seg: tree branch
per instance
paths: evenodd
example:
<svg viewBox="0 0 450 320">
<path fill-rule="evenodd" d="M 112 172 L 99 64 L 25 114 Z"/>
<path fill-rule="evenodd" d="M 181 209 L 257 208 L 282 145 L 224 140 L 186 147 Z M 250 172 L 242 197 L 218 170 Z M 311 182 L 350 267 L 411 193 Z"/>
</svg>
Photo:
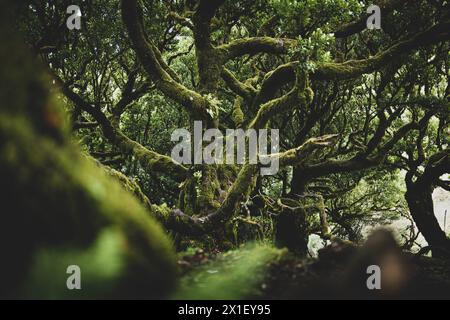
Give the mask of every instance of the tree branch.
<svg viewBox="0 0 450 320">
<path fill-rule="evenodd" d="M 296 77 L 295 71 L 299 63 L 295 61 L 280 66 L 265 75 L 261 88 L 258 93 L 253 103 L 253 109 L 270 100 L 274 97 L 277 91 L 285 85 L 291 82 L 295 81 Z"/>
<path fill-rule="evenodd" d="M 365 151 L 357 153 L 356 155 L 349 159 L 343 160 L 330 159 L 318 164 L 306 165 L 302 167 L 302 177 L 307 180 L 332 174 L 350 172 L 366 169 L 380 165 L 385 159 L 387 155 L 397 143 L 399 141 L 403 138 L 412 130 L 416 130 L 420 129 L 420 123 L 409 123 L 398 129 L 394 135 L 384 144 L 383 144 L 375 154 L 369 156 Z M 427 114 L 422 120 L 429 118 Z"/>
<path fill-rule="evenodd" d="M 296 81 L 293 88 L 286 94 L 278 98 L 271 100 L 260 107 L 257 114 L 249 126 L 250 128 L 257 129 L 263 128 L 268 122 L 272 116 L 291 108 L 297 103 L 301 105 L 305 105 L 311 102 L 314 94 L 310 88 L 308 76 L 306 72 L 300 71 L 296 73 Z"/>
<path fill-rule="evenodd" d="M 338 30 L 334 32 L 335 38 L 345 38 L 360 32 L 366 29 L 366 24 L 367 20 L 370 16 L 370 14 L 365 13 L 358 21 L 352 22 L 344 25 Z M 400 8 L 409 2 L 406 0 L 381 0 L 374 3 L 380 7 L 383 17 L 393 11 Z"/>
<path fill-rule="evenodd" d="M 226 68 L 223 68 L 222 73 L 222 77 L 225 82 L 230 89 L 235 93 L 243 98 L 248 101 L 251 101 L 256 94 L 256 90 L 251 86 L 241 82 L 237 79 L 233 73 Z"/>
<path fill-rule="evenodd" d="M 297 165 L 304 161 L 307 155 L 311 154 L 314 150 L 331 146 L 335 143 L 339 136 L 338 134 L 331 134 L 333 135 L 328 135 L 317 138 L 312 138 L 308 140 L 302 145 L 296 148 L 289 150 L 277 155 L 273 155 L 269 157 L 278 157 L 280 161 L 280 167 L 291 166 Z"/>
<path fill-rule="evenodd" d="M 283 54 L 287 53 L 289 48 L 295 46 L 298 41 L 291 39 L 286 39 L 266 37 L 255 37 L 251 38 L 247 38 L 235 40 L 227 44 L 218 47 L 218 49 L 225 53 L 225 61 L 230 60 L 247 54 L 252 55 L 259 53 Z"/>
<path fill-rule="evenodd" d="M 425 31 L 415 35 L 408 39 L 398 42 L 386 50 L 376 55 L 364 60 L 352 60 L 342 63 L 319 63 L 317 69 L 311 77 L 312 79 L 323 80 L 338 80 L 355 78 L 379 69 L 388 64 L 401 55 L 406 54 L 421 47 L 429 45 L 450 39 L 450 21 L 445 21 L 431 27 Z"/>
<path fill-rule="evenodd" d="M 188 89 L 175 80 L 173 78 L 168 71 L 169 67 L 164 63 L 158 50 L 147 38 L 144 30 L 141 11 L 137 0 L 122 0 L 122 17 L 138 57 L 147 73 L 154 82 L 157 88 L 162 91 L 165 95 L 184 106 L 191 115 L 196 118 L 200 117 L 209 123 L 213 122 L 207 110 L 209 106 L 209 102 L 196 92 Z"/>
<path fill-rule="evenodd" d="M 130 139 L 117 128 L 113 126 L 111 122 L 100 109 L 94 107 L 87 102 L 81 97 L 69 88 L 60 78 L 55 75 L 55 80 L 60 87 L 65 96 L 80 109 L 90 114 L 99 124 L 105 137 L 113 144 L 118 146 L 125 154 L 131 153 L 135 156 L 142 166 L 150 172 L 159 173 L 165 173 L 171 176 L 178 181 L 183 181 L 186 177 L 188 173 L 188 169 L 181 165 L 175 162 L 169 157 L 157 153 L 146 148 L 137 142 Z"/>
</svg>

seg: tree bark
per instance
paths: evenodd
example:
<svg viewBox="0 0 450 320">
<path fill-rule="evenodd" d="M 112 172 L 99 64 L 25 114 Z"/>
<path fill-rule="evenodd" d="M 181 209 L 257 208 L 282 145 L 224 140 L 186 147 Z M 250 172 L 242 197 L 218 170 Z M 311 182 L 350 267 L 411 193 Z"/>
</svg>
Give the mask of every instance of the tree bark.
<svg viewBox="0 0 450 320">
<path fill-rule="evenodd" d="M 443 257 L 441 256 L 450 257 L 450 241 L 442 230 L 438 222 L 434 213 L 432 194 L 432 187 L 424 187 L 415 185 L 409 187 L 405 195 L 411 215 L 418 228 L 428 243 L 433 249 L 433 256 Z"/>
<path fill-rule="evenodd" d="M 446 173 L 450 172 L 450 157 L 449 150 L 446 149 L 441 152 L 434 154 L 429 160 L 422 175 L 419 176 L 416 181 L 412 181 L 412 171 L 409 171 L 406 177 L 407 191 L 405 195 L 411 214 L 418 228 L 432 249 L 433 256 L 450 258 L 450 240 L 442 230 L 434 214 L 434 209 L 433 204 L 432 193 L 442 175 Z"/>
</svg>

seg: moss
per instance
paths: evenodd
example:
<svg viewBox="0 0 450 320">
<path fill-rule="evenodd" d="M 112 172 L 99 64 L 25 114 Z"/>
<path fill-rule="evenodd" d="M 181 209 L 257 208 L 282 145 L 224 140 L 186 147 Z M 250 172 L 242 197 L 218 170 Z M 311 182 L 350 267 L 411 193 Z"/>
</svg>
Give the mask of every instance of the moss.
<svg viewBox="0 0 450 320">
<path fill-rule="evenodd" d="M 110 167 L 102 165 L 99 161 L 89 156 L 87 157 L 101 168 L 106 171 L 109 175 L 117 180 L 122 186 L 126 190 L 132 194 L 135 195 L 138 200 L 142 203 L 146 205 L 150 204 L 149 200 L 142 191 L 139 185 L 134 181 L 130 179 L 122 173 Z"/>
<path fill-rule="evenodd" d="M 118 138 L 119 139 L 118 143 L 124 151 L 132 151 L 137 160 L 140 162 L 141 166 L 149 172 L 160 174 L 164 173 L 169 175 L 178 181 L 182 181 L 187 177 L 188 173 L 187 168 L 182 165 L 175 162 L 169 157 L 164 155 L 159 154 L 146 148 L 145 147 L 121 134 Z"/>
<path fill-rule="evenodd" d="M 179 291 L 175 298 L 178 299 L 220 299 L 224 300 L 233 299 L 247 299 L 258 295 L 267 276 L 267 271 L 270 264 L 280 260 L 285 256 L 286 251 L 277 249 L 266 245 L 250 245 L 243 248 L 225 253 L 216 260 L 188 274 L 182 278 Z"/>
<path fill-rule="evenodd" d="M 378 56 L 371 57 L 365 60 L 352 60 L 342 63 L 334 63 L 330 62 L 318 63 L 318 67 L 314 74 L 311 77 L 315 79 L 322 80 L 328 79 L 329 80 L 338 80 L 349 79 L 354 78 L 364 73 L 368 73 L 372 71 L 381 66 L 381 62 L 386 58 L 382 54 L 376 55 Z"/>
<path fill-rule="evenodd" d="M 289 39 L 285 39 L 266 37 L 254 37 L 252 38 L 238 39 L 233 41 L 228 44 L 219 47 L 222 51 L 226 52 L 227 59 L 232 59 L 232 58 L 248 54 L 252 55 L 255 54 L 264 52 L 265 53 L 278 53 L 282 54 L 288 52 L 289 48 L 293 47 L 298 44 L 296 40 Z"/>
<path fill-rule="evenodd" d="M 256 183 L 256 172 L 258 168 L 256 165 L 245 164 L 242 168 L 235 182 L 229 192 L 228 198 L 236 197 L 244 199 L 248 198 L 251 191 L 254 187 Z"/>
<path fill-rule="evenodd" d="M 235 101 L 233 106 L 232 117 L 235 124 L 236 128 L 241 128 L 244 121 L 244 114 L 241 107 L 243 100 L 242 98 L 237 98 Z"/>
<path fill-rule="evenodd" d="M 242 166 L 242 167 L 236 179 L 228 191 L 225 199 L 221 206 L 214 215 L 213 219 L 210 220 L 212 224 L 219 225 L 217 224 L 228 222 L 230 218 L 234 216 L 237 208 L 239 204 L 247 199 L 255 186 L 256 182 L 258 166 L 256 165 L 246 164 Z"/>
<path fill-rule="evenodd" d="M 223 164 L 218 166 L 218 178 L 220 182 L 221 186 L 220 186 L 222 190 L 228 190 L 234 181 L 235 181 L 239 171 L 239 167 L 236 165 L 234 165 Z"/>
<path fill-rule="evenodd" d="M 200 79 L 200 93 L 203 94 L 210 93 L 214 93 L 217 91 L 221 77 L 221 74 L 223 66 L 224 56 L 222 52 L 213 48 L 201 49 L 197 46 L 197 59 L 198 71 Z"/>
<path fill-rule="evenodd" d="M 291 91 L 284 95 L 278 98 L 269 101 L 261 106 L 258 111 L 257 115 L 249 125 L 250 128 L 259 129 L 265 127 L 272 117 L 277 114 L 283 112 L 292 108 L 296 104 L 301 96 L 298 92 L 298 88 L 294 87 Z"/>
<path fill-rule="evenodd" d="M 127 289 L 133 294 L 133 283 L 147 288 L 145 295 L 149 297 L 163 295 L 169 290 L 175 278 L 174 258 L 170 241 L 162 230 L 135 198 L 80 154 L 73 145 L 59 146 L 47 138 L 40 137 L 31 130 L 31 125 L 26 120 L 2 115 L 0 122 L 0 151 L 1 175 L 2 203 L 8 208 L 10 214 L 3 218 L 2 226 L 2 236 L 24 248 L 20 254 L 8 250 L 4 250 L 7 262 L 2 267 L 8 276 L 20 281 L 22 268 L 17 268 L 19 273 L 14 272 L 15 267 L 32 258 L 33 253 L 40 248 L 69 245 L 81 248 L 89 248 L 104 228 L 115 226 L 122 232 L 127 243 L 122 253 L 127 259 L 123 262 L 129 267 L 122 275 L 128 284 Z M 143 279 L 136 279 L 138 273 Z"/>
<path fill-rule="evenodd" d="M 105 229 L 99 236 L 93 245 L 84 250 L 77 248 L 65 247 L 57 248 L 51 247 L 39 248 L 33 256 L 32 263 L 23 286 L 19 291 L 19 296 L 26 299 L 77 299 L 96 298 L 100 297 L 107 298 L 112 298 L 111 294 L 117 291 L 120 286 L 121 278 L 126 269 L 126 258 L 123 254 L 125 251 L 123 247 L 125 243 L 124 238 L 120 231 L 112 229 Z M 81 273 L 81 291 L 77 290 L 67 290 L 65 285 L 68 275 L 64 271 L 69 266 L 75 264 L 80 267 Z"/>
<path fill-rule="evenodd" d="M 0 267 L 0 297 L 19 297 L 25 291 L 28 296 L 38 297 L 45 293 L 52 295 L 53 290 L 50 283 L 39 288 L 24 288 L 24 280 L 37 284 L 40 279 L 33 278 L 46 272 L 50 278 L 55 271 L 39 268 L 49 261 L 58 265 L 59 258 L 63 255 L 74 264 L 87 262 L 86 268 L 93 276 L 92 280 L 87 279 L 82 293 L 83 297 L 96 296 L 95 286 L 105 280 L 98 277 L 112 260 L 119 261 L 121 267 L 110 273 L 116 281 L 111 281 L 111 291 L 101 295 L 135 297 L 165 297 L 173 287 L 176 277 L 175 257 L 171 242 L 163 230 L 142 205 L 114 179 L 109 176 L 93 162 L 84 157 L 78 148 L 71 143 L 63 109 L 50 94 L 49 81 L 39 67 L 27 54 L 27 50 L 9 27 L 12 23 L 6 18 L 0 20 L 0 40 L 10 45 L 0 48 L 0 78 L 2 89 L 0 93 L 0 182 L 0 199 L 3 208 L 0 218 L 0 249 L 2 256 Z M 81 259 L 85 255 L 97 255 L 103 249 L 112 247 L 112 251 L 106 250 L 95 259 Z M 2 18 L 7 16 L 6 9 L 0 13 Z M 55 254 L 43 254 L 43 252 L 58 252 Z M 58 271 L 65 275 L 66 269 Z"/>
<path fill-rule="evenodd" d="M 219 208 L 221 203 L 219 202 L 220 190 L 220 185 L 217 174 L 217 167 L 210 165 L 206 165 L 202 167 L 202 174 L 199 182 L 197 186 L 197 204 L 196 206 L 200 212 L 201 215 L 205 215 Z"/>
</svg>

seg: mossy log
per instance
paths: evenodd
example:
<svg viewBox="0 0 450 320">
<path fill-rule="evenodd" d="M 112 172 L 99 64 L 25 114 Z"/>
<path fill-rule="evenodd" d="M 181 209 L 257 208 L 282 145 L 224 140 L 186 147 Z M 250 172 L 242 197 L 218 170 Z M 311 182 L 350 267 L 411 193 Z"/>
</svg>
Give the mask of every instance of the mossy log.
<svg viewBox="0 0 450 320">
<path fill-rule="evenodd" d="M 39 67 L 30 57 L 16 34 L 11 30 L 10 11 L 2 8 L 0 40 L 9 45 L 0 49 L 0 78 L 2 89 L 0 93 L 0 199 L 2 203 L 0 230 L 0 248 L 3 256 L 0 266 L 1 297 L 13 298 L 162 298 L 169 294 L 176 280 L 175 258 L 171 242 L 161 227 L 148 213 L 135 197 L 80 152 L 70 139 L 69 132 L 62 109 L 51 95 L 48 84 Z M 69 291 L 66 287 L 67 265 L 80 265 L 82 290 Z"/>
</svg>

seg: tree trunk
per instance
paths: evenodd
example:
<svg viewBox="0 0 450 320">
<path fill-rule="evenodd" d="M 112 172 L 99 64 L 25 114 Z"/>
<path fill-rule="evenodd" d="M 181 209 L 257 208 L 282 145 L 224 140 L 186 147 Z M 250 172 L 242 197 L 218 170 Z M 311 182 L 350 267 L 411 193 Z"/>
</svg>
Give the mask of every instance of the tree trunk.
<svg viewBox="0 0 450 320">
<path fill-rule="evenodd" d="M 300 195 L 304 194 L 306 190 L 307 180 L 303 173 L 305 172 L 299 167 L 294 167 L 293 170 L 293 176 L 291 182 L 291 187 L 290 194 L 295 196 L 296 195 Z"/>
<path fill-rule="evenodd" d="M 285 247 L 297 255 L 303 257 L 307 255 L 308 251 L 308 235 L 306 217 L 306 211 L 302 208 L 286 208 L 288 207 L 282 209 L 277 218 L 276 221 L 275 240 L 278 247 Z"/>
<path fill-rule="evenodd" d="M 433 256 L 442 257 L 450 257 L 450 241 L 442 230 L 435 216 L 434 212 L 432 194 L 432 187 L 423 186 L 419 184 L 412 184 L 408 186 L 405 196 L 411 214 L 417 227 L 424 237 L 425 239 L 432 248 Z"/>
</svg>

